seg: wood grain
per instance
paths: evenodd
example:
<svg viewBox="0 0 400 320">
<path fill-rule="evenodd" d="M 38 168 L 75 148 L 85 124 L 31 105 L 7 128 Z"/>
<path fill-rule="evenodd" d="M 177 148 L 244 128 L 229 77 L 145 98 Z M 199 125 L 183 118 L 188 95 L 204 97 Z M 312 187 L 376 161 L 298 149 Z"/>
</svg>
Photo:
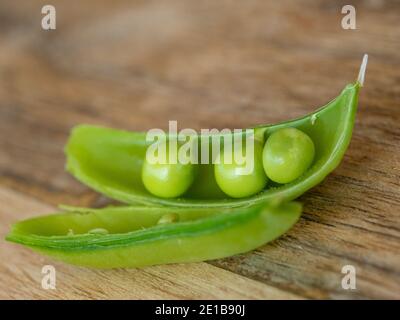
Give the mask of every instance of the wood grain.
<svg viewBox="0 0 400 320">
<path fill-rule="evenodd" d="M 324 182 L 301 197 L 305 211 L 299 223 L 284 237 L 251 253 L 197 265 L 164 266 L 140 270 L 119 270 L 106 273 L 56 264 L 65 290 L 49 293 L 37 288 L 43 260 L 33 253 L 10 244 L 1 243 L 1 296 L 11 298 L 130 298 L 169 297 L 173 298 L 226 297 L 258 298 L 277 297 L 333 298 L 400 298 L 400 82 L 400 52 L 399 1 L 353 1 L 357 11 L 357 30 L 342 30 L 340 9 L 347 1 L 304 0 L 300 1 L 177 1 L 81 1 L 78 6 L 62 1 L 52 1 L 57 10 L 57 30 L 46 32 L 40 28 L 40 9 L 44 1 L 30 1 L 21 6 L 10 0 L 4 0 L 0 4 L 0 181 L 1 185 L 0 216 L 2 236 L 11 222 L 48 210 L 60 203 L 83 206 L 102 206 L 110 201 L 78 183 L 64 171 L 63 147 L 71 127 L 79 123 L 91 123 L 133 130 L 168 127 L 168 120 L 178 120 L 179 128 L 239 128 L 258 123 L 274 122 L 303 115 L 324 104 L 338 94 L 345 84 L 354 80 L 363 52 L 370 55 L 365 87 L 362 91 L 353 139 L 342 163 Z M 343 290 L 341 268 L 347 264 L 355 265 L 357 272 L 357 290 Z"/>
</svg>

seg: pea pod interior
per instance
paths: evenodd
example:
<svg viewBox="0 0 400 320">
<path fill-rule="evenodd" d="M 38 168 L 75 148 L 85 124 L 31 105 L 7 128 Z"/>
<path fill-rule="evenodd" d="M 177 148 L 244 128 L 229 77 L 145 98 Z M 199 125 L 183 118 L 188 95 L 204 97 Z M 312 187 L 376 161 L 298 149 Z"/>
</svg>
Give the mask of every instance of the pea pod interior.
<svg viewBox="0 0 400 320">
<path fill-rule="evenodd" d="M 293 200 L 309 189 L 321 182 L 340 162 L 350 141 L 356 113 L 360 84 L 357 82 L 346 86 L 339 96 L 317 111 L 302 118 L 273 125 L 261 125 L 254 128 L 256 136 L 266 139 L 275 130 L 288 127 L 298 128 L 310 136 L 315 145 L 316 153 L 312 166 L 300 177 L 291 183 L 280 185 L 268 185 L 265 190 L 251 197 L 239 199 L 232 199 L 223 194 L 216 184 L 213 172 L 212 164 L 199 165 L 200 171 L 193 185 L 185 195 L 177 199 L 164 199 L 153 196 L 145 188 L 141 179 L 141 170 L 147 147 L 145 132 L 131 132 L 87 125 L 81 125 L 74 128 L 66 146 L 67 168 L 77 179 L 101 193 L 120 201 L 132 204 L 136 203 L 190 207 L 232 207 L 260 203 L 273 200 L 286 201 Z"/>
<path fill-rule="evenodd" d="M 283 204 L 279 206 L 259 205 L 230 209 L 212 208 L 194 209 L 171 207 L 115 207 L 99 209 L 79 209 L 73 208 L 71 212 L 67 212 L 25 220 L 15 224 L 6 239 L 30 247 L 34 250 L 72 264 L 98 268 L 139 267 L 156 264 L 201 261 L 225 257 L 255 249 L 261 245 L 278 237 L 290 229 L 301 215 L 301 204 L 293 202 Z M 164 217 L 171 214 L 177 217 L 177 222 L 162 224 L 157 223 Z M 94 232 L 102 229 L 102 233 Z"/>
</svg>

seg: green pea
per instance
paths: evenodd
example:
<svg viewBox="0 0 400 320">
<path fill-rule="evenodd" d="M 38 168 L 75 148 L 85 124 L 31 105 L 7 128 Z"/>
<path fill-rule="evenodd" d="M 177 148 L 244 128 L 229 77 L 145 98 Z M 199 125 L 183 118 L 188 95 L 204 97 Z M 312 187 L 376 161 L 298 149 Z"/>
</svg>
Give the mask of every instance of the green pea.
<svg viewBox="0 0 400 320">
<path fill-rule="evenodd" d="M 165 198 L 173 198 L 181 196 L 187 191 L 194 181 L 196 174 L 196 169 L 194 165 L 190 163 L 186 164 L 180 163 L 176 161 L 178 163 L 169 163 L 169 149 L 167 145 L 165 149 L 165 159 L 168 160 L 164 163 L 152 163 L 145 157 L 142 170 L 142 181 L 146 189 L 152 194 L 158 197 Z"/>
<path fill-rule="evenodd" d="M 224 193 L 233 198 L 239 198 L 251 196 L 263 190 L 267 183 L 267 177 L 262 166 L 262 146 L 259 142 L 255 141 L 254 146 L 254 157 L 249 157 L 249 161 L 253 160 L 253 169 L 247 174 L 243 174 L 244 170 L 249 164 L 247 159 L 243 164 L 239 164 L 235 159 L 239 159 L 237 153 L 240 152 L 244 155 L 245 148 L 243 146 L 242 150 L 234 150 L 231 155 L 227 153 L 231 151 L 224 150 L 219 157 L 219 163 L 217 162 L 214 166 L 214 173 L 217 184 Z M 230 164 L 227 156 L 232 156 L 232 159 Z"/>
<path fill-rule="evenodd" d="M 265 172 L 272 181 L 283 184 L 291 182 L 301 176 L 309 167 L 313 162 L 315 151 L 314 143 L 308 135 L 301 131 L 295 128 L 285 128 L 272 133 L 270 137 L 268 138 L 263 151 L 263 164 Z"/>
</svg>

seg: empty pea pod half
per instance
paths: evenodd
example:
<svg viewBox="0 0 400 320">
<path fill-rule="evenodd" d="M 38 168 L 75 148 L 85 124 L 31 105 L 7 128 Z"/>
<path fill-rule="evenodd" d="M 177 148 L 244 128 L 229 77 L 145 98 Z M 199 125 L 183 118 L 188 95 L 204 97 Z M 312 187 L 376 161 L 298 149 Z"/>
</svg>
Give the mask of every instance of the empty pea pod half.
<svg viewBox="0 0 400 320">
<path fill-rule="evenodd" d="M 7 237 L 7 240 L 22 244 L 38 252 L 72 264 L 96 268 L 139 267 L 159 264 L 189 262 L 196 262 L 226 257 L 254 249 L 278 237 L 287 231 L 296 223 L 301 213 L 301 204 L 293 202 L 276 206 L 267 204 L 228 209 L 212 208 L 140 207 L 111 207 L 100 209 L 66 208 L 63 213 L 34 218 L 16 223 Z"/>
<path fill-rule="evenodd" d="M 279 140 L 274 135 L 284 137 L 283 131 L 288 129 L 295 130 L 304 136 L 303 141 L 305 153 L 299 152 L 299 163 L 294 164 L 295 169 L 275 166 L 268 160 L 274 158 L 264 149 L 264 169 L 273 178 L 262 177 L 262 165 L 258 166 L 259 175 L 252 180 L 243 180 L 243 183 L 235 183 L 240 187 L 254 185 L 253 195 L 245 192 L 249 190 L 240 190 L 233 184 L 226 185 L 224 176 L 229 178 L 229 168 L 216 168 L 214 173 L 214 163 L 197 165 L 197 174 L 192 176 L 190 170 L 174 168 L 172 188 L 182 188 L 177 179 L 178 175 L 190 177 L 193 181 L 184 193 L 176 197 L 165 197 L 156 195 L 169 190 L 168 185 L 158 188 L 157 192 L 151 193 L 145 183 L 157 185 L 157 180 L 153 182 L 152 178 L 159 176 L 159 171 L 151 176 L 142 174 L 146 151 L 149 146 L 145 132 L 132 132 L 87 125 L 81 125 L 74 128 L 66 146 L 67 170 L 79 180 L 97 191 L 117 200 L 131 204 L 136 204 L 187 207 L 236 207 L 272 201 L 283 202 L 293 200 L 322 181 L 340 162 L 350 142 L 357 107 L 359 90 L 363 84 L 367 61 L 365 54 L 360 70 L 358 79 L 355 83 L 347 85 L 337 97 L 320 109 L 301 118 L 271 125 L 259 125 L 253 128 L 256 139 L 274 150 L 279 150 Z M 203 139 L 199 133 L 198 139 Z M 221 186 L 227 190 L 221 191 Z M 168 191 L 168 195 L 174 194 Z"/>
</svg>

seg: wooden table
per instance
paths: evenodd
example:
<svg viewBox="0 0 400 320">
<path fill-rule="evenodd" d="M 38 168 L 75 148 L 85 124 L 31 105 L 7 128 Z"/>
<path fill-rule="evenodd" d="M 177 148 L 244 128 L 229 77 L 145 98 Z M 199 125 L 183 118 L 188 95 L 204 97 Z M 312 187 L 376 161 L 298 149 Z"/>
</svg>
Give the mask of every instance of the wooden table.
<svg viewBox="0 0 400 320">
<path fill-rule="evenodd" d="M 107 204 L 108 200 L 79 183 L 64 171 L 65 158 L 63 148 L 71 127 L 79 123 L 90 123 L 133 130 L 166 129 L 170 120 L 177 120 L 179 128 L 242 128 L 252 124 L 274 122 L 296 117 L 312 111 L 336 96 L 345 84 L 355 80 L 363 52 L 370 55 L 365 87 L 361 94 L 358 115 L 351 144 L 340 166 L 321 184 L 300 198 L 304 205 L 304 214 L 295 227 L 283 237 L 250 253 L 207 263 L 161 266 L 142 269 L 97 271 L 69 266 L 40 256 L 23 247 L 0 241 L 0 298 L 124 298 L 256 298 L 400 298 L 400 35 L 399 20 L 400 4 L 396 1 L 354 1 L 357 11 L 357 30 L 342 30 L 341 25 L 343 1 L 145 1 L 83 1 L 79 3 L 52 0 L 57 12 L 57 29 L 49 32 L 41 29 L 41 8 L 47 1 L 18 2 L 3 0 L 0 5 L 0 235 L 3 240 L 11 224 L 17 220 L 55 211 L 58 203 L 98 207 Z M 41 289 L 42 266 L 46 264 L 54 265 L 57 272 L 57 290 Z M 357 290 L 342 290 L 342 268 L 345 264 L 356 267 Z"/>
</svg>

